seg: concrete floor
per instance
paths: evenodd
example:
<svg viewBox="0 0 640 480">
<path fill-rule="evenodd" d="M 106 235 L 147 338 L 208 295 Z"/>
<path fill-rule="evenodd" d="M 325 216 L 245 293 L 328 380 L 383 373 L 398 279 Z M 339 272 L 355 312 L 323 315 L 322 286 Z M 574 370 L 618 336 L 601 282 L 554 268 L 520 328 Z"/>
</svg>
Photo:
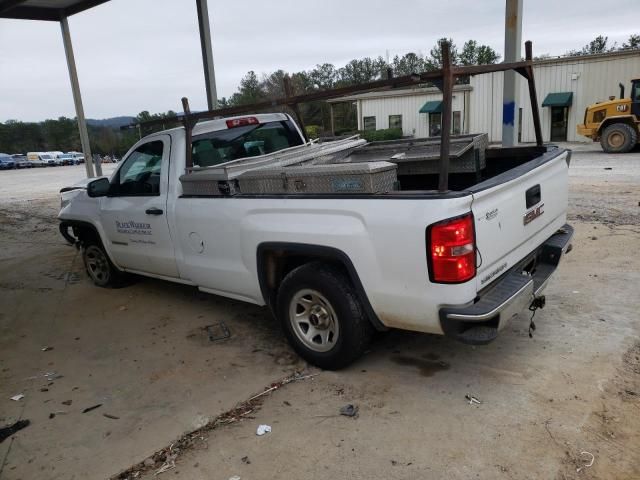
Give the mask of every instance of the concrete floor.
<svg viewBox="0 0 640 480">
<path fill-rule="evenodd" d="M 441 337 L 395 331 L 379 336 L 364 359 L 342 372 L 320 372 L 315 378 L 287 385 L 264 398 L 264 404 L 244 420 L 206 433 L 195 447 L 179 453 L 175 467 L 160 475 L 186 479 L 271 478 L 406 478 L 621 479 L 640 478 L 640 322 L 637 317 L 640 258 L 634 254 L 640 241 L 640 152 L 619 156 L 601 154 L 597 145 L 576 145 L 571 167 L 570 219 L 576 228 L 575 245 L 547 289 L 547 307 L 536 314 L 537 330 L 531 340 L 527 335 L 528 318 L 521 316 L 491 346 L 472 348 Z M 95 289 L 87 279 L 75 250 L 64 245 L 56 231 L 57 189 L 83 176 L 82 168 L 0 172 L 0 374 L 0 425 L 27 417 L 33 424 L 0 444 L 0 479 L 62 478 L 108 478 L 141 461 L 288 374 L 307 368 L 290 351 L 266 310 L 217 297 L 199 294 L 192 288 L 146 279 L 117 290 Z M 222 319 L 228 324 L 233 337 L 217 344 L 208 341 L 203 327 Z M 339 408 L 350 402 L 360 408 L 356 419 L 336 415 Z M 271 424 L 273 432 L 260 438 L 254 434 L 259 423 Z M 477 396 L 483 403 L 469 406 L 465 394 Z M 140 474 L 152 478 L 160 463 Z M 26 397 L 17 403 L 8 399 L 19 392 Z M 576 471 L 591 459 L 595 458 L 593 466 Z M 83 409 L 100 404 L 99 408 L 84 414 Z"/>
</svg>

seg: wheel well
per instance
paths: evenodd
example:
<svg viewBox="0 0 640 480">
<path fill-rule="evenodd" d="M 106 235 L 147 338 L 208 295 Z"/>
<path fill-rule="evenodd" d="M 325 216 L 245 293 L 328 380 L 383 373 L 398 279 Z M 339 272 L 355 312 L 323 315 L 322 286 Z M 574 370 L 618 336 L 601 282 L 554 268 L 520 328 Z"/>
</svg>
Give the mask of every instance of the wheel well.
<svg viewBox="0 0 640 480">
<path fill-rule="evenodd" d="M 342 269 L 351 281 L 370 321 L 377 330 L 383 331 L 387 329 L 378 318 L 370 304 L 358 275 L 349 257 L 340 250 L 330 247 L 311 245 L 274 242 L 262 244 L 258 247 L 257 256 L 257 270 L 260 287 L 265 302 L 274 313 L 277 294 L 280 284 L 287 274 L 299 266 L 315 261 L 321 261 Z"/>
<path fill-rule="evenodd" d="M 598 131 L 598 135 L 602 135 L 604 129 L 611 125 L 620 123 L 621 124 L 625 124 L 633 128 L 638 132 L 638 126 L 631 116 L 626 117 L 617 117 L 604 120 L 600 126 Z"/>
<path fill-rule="evenodd" d="M 99 234 L 94 226 L 89 223 L 77 221 L 62 221 L 60 225 L 60 232 L 68 242 L 78 247 L 91 243 L 97 243 L 102 246 L 102 242 Z M 73 233 L 72 234 L 68 233 L 70 228 Z"/>
</svg>

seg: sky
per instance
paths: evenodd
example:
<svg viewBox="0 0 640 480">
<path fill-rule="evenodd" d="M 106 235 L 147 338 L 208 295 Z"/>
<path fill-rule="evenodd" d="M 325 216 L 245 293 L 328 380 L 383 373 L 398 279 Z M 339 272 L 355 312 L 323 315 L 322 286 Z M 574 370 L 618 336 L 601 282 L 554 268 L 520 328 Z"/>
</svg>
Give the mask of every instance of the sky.
<svg viewBox="0 0 640 480">
<path fill-rule="evenodd" d="M 260 75 L 280 69 L 291 72 L 311 69 L 317 64 L 332 63 L 338 68 L 353 58 L 401 55 L 411 51 L 427 54 L 439 37 L 451 37 L 459 47 L 469 38 L 488 45 L 503 54 L 505 0 L 401 0 L 394 2 L 378 0 L 252 0 L 230 1 L 208 0 L 218 95 L 227 97 L 234 93 L 241 77 L 251 69 Z M 71 17 L 69 21 L 86 118 L 98 118 L 181 109 L 180 97 L 188 96 L 192 110 L 207 109 L 195 4 L 195 0 L 113 0 Z M 61 116 L 74 117 L 75 113 L 59 24 L 51 22 L 0 19 L 0 120 L 38 121 Z M 571 49 L 579 49 L 600 33 L 621 44 L 632 34 L 640 33 L 637 16 L 622 14 L 636 10 L 638 0 L 617 0 L 614 8 L 603 8 L 602 0 L 524 0 L 523 40 L 532 40 L 534 54 L 560 55 Z"/>
</svg>

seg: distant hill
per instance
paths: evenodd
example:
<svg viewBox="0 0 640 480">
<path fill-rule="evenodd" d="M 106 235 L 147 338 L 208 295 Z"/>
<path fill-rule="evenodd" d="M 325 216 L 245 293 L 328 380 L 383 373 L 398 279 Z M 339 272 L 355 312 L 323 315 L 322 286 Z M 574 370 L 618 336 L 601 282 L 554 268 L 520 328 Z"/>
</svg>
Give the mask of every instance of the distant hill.
<svg viewBox="0 0 640 480">
<path fill-rule="evenodd" d="M 88 125 L 103 127 L 118 128 L 125 125 L 128 125 L 134 121 L 136 117 L 126 116 L 120 116 L 104 119 L 87 119 L 86 121 Z"/>
</svg>

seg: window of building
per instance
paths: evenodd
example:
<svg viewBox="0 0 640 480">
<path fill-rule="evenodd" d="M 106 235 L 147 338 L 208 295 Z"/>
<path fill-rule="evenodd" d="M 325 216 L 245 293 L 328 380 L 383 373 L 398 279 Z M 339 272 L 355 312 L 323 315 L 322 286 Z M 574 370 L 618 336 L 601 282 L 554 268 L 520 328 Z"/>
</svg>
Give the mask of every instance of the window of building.
<svg viewBox="0 0 640 480">
<path fill-rule="evenodd" d="M 164 145 L 162 141 L 153 141 L 139 146 L 125 159 L 123 164 L 118 173 L 117 177 L 113 182 L 115 191 L 121 196 L 135 196 L 156 195 L 160 195 L 160 178 Z"/>
<path fill-rule="evenodd" d="M 441 113 L 429 113 L 429 136 L 432 137 L 436 136 L 440 136 L 441 132 Z"/>
<path fill-rule="evenodd" d="M 368 130 L 376 130 L 376 117 L 374 116 L 370 116 L 366 117 L 363 117 L 363 128 L 365 131 Z"/>
<path fill-rule="evenodd" d="M 390 115 L 389 118 L 389 128 L 392 129 L 402 129 L 402 115 Z"/>
<path fill-rule="evenodd" d="M 452 132 L 455 136 L 460 134 L 462 130 L 461 125 L 461 112 L 459 111 L 453 111 L 452 114 Z"/>
</svg>

